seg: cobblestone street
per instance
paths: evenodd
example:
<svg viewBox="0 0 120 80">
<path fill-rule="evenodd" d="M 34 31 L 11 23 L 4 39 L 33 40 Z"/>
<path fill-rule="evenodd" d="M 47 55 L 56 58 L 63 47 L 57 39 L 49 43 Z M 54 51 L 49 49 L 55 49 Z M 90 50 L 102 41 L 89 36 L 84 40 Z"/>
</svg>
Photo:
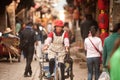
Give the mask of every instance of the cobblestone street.
<svg viewBox="0 0 120 80">
<path fill-rule="evenodd" d="M 102 71 L 107 73 L 111 72 L 108 76 L 114 80 L 120 80 L 115 74 L 120 74 L 120 72 L 116 66 L 119 66 L 119 62 L 115 67 L 115 63 L 118 57 L 118 62 L 120 57 L 116 56 L 118 52 L 119 54 L 120 40 L 117 38 L 120 38 L 120 0 L 0 0 L 0 80 L 41 80 L 41 75 L 43 78 L 42 80 L 54 80 L 57 75 L 57 80 L 64 79 L 60 75 L 65 76 L 66 80 L 87 80 L 88 77 L 93 79 L 90 80 L 100 79 Z M 106 79 L 106 75 L 101 77 Z M 61 64 L 62 62 L 66 62 L 66 64 Z M 32 64 L 31 62 L 32 56 L 33 58 Z M 74 63 L 72 67 L 70 63 Z M 53 75 L 48 73 L 52 73 L 53 71 Z M 69 54 L 65 56 L 64 54 Z M 98 60 L 100 56 L 100 61 Z M 27 64 L 25 63 L 27 59 Z M 100 66 L 100 71 L 98 70 Z M 50 72 L 48 71 L 50 67 Z M 47 62 L 50 61 L 51 63 Z M 50 66 L 49 68 L 48 63 Z M 34 57 L 33 55 L 34 52 Z M 31 63 L 31 68 L 30 66 Z M 109 68 L 111 69 L 106 69 Z M 26 72 L 25 70 L 26 67 Z M 32 67 L 32 72 L 31 70 Z"/>
<path fill-rule="evenodd" d="M 32 67 L 33 73 L 32 77 L 26 77 L 28 78 L 23 77 L 24 70 L 25 66 L 25 60 L 22 60 L 20 63 L 16 61 L 15 63 L 15 61 L 12 63 L 11 63 L 7 61 L 4 60 L 0 61 L 0 80 L 39 80 L 39 76 L 38 78 L 39 74 L 39 62 L 37 61 L 33 61 L 32 63 Z M 77 80 L 86 80 L 87 76 L 87 69 L 86 68 L 82 69 L 80 67 L 78 63 L 76 62 L 74 62 L 73 66 L 73 70 L 74 78 L 72 79 Z M 65 80 L 71 80 L 69 78 Z"/>
</svg>

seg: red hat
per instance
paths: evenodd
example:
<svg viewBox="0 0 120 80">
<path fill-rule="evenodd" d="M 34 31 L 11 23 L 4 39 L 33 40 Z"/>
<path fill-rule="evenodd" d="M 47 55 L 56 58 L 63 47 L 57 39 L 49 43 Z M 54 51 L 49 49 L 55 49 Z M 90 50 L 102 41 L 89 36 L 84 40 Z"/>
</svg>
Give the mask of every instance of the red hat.
<svg viewBox="0 0 120 80">
<path fill-rule="evenodd" d="M 54 26 L 63 27 L 64 25 L 64 24 L 62 20 L 56 20 L 54 24 L 56 25 Z"/>
</svg>

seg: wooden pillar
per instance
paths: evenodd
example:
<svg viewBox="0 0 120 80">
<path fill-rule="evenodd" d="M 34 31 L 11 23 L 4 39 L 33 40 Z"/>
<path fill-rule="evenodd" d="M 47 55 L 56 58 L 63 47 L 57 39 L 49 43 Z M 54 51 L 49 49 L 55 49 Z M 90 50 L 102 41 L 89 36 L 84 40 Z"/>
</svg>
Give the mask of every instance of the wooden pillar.
<svg viewBox="0 0 120 80">
<path fill-rule="evenodd" d="M 14 35 L 15 33 L 15 5 L 16 7 L 15 3 L 16 5 L 15 1 L 11 1 L 13 2 L 8 6 L 6 7 L 10 21 L 10 27 L 12 28 L 13 32 Z"/>
<path fill-rule="evenodd" d="M 4 31 L 6 26 L 7 26 L 6 21 L 6 16 L 5 7 L 0 7 L 0 32 L 3 32 Z"/>
<path fill-rule="evenodd" d="M 113 0 L 110 0 L 109 13 L 109 30 L 112 30 L 113 28 Z"/>
</svg>

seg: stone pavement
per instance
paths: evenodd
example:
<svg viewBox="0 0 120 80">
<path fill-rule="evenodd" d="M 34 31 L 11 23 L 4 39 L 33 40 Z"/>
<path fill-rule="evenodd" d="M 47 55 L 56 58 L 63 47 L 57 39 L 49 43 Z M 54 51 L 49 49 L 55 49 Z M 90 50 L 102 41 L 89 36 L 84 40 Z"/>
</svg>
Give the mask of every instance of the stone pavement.
<svg viewBox="0 0 120 80">
<path fill-rule="evenodd" d="M 26 79 L 23 75 L 25 66 L 25 60 L 23 60 L 19 63 L 20 62 L 15 61 L 12 63 L 10 63 L 4 60 L 0 61 L 0 80 L 39 80 L 39 76 L 38 78 L 39 74 L 39 62 L 37 61 L 33 61 L 32 63 L 32 67 L 33 73 L 32 77 L 27 77 Z M 74 62 L 73 66 L 74 80 L 86 80 L 87 74 L 87 69 L 85 68 L 86 69 L 81 69 L 78 63 L 76 62 Z M 71 80 L 69 78 L 65 80 Z"/>
</svg>

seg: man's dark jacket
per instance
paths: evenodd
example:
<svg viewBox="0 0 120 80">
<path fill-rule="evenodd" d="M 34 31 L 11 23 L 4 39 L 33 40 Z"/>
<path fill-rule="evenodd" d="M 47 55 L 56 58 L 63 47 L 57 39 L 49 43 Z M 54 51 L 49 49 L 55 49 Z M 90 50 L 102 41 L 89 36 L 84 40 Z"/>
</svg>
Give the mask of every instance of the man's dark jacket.
<svg viewBox="0 0 120 80">
<path fill-rule="evenodd" d="M 36 37 L 35 32 L 30 26 L 28 26 L 21 32 L 20 37 L 20 49 L 24 49 L 28 47 L 29 46 L 33 46 L 34 48 L 34 44 L 36 40 L 36 39 L 35 35 Z"/>
</svg>

